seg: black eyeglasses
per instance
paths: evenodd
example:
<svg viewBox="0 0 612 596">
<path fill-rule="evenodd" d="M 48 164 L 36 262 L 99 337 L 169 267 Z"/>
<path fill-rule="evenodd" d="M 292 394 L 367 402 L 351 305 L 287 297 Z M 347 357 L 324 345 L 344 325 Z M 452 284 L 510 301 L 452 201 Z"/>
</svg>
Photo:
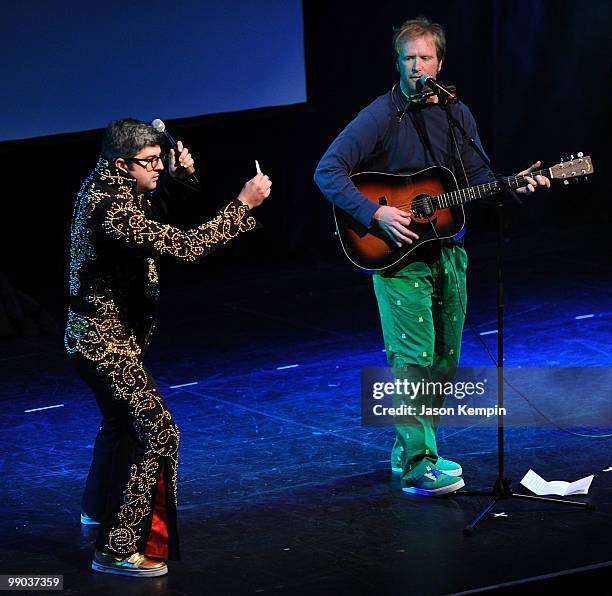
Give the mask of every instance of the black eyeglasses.
<svg viewBox="0 0 612 596">
<path fill-rule="evenodd" d="M 148 158 L 124 158 L 125 161 L 130 161 L 136 163 L 142 167 L 149 171 L 156 169 L 160 162 L 163 162 L 163 157 L 161 155 Z"/>
</svg>

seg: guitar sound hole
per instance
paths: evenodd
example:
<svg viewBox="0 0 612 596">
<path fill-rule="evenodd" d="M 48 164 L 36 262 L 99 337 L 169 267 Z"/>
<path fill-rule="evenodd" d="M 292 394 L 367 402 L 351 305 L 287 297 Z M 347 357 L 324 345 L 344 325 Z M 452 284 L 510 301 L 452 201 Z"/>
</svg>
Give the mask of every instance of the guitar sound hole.
<svg viewBox="0 0 612 596">
<path fill-rule="evenodd" d="M 415 216 L 420 218 L 427 219 L 431 217 L 435 214 L 435 208 L 433 207 L 432 198 L 427 195 L 418 195 L 412 202 L 411 210 Z"/>
</svg>

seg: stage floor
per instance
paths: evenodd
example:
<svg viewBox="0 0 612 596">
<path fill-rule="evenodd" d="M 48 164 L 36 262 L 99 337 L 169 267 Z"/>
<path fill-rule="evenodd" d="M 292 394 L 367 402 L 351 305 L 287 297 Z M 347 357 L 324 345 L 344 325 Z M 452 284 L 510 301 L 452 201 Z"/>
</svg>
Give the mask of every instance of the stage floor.
<svg viewBox="0 0 612 596">
<path fill-rule="evenodd" d="M 99 418 L 95 403 L 65 357 L 59 338 L 4 341 L 0 361 L 4 415 L 1 424 L 3 496 L 0 574 L 63 574 L 65 594 L 449 594 L 564 572 L 565 576 L 540 580 L 561 588 L 610 576 L 612 553 L 612 470 L 610 440 L 576 436 L 612 432 L 612 402 L 560 392 L 556 401 L 567 410 L 588 409 L 595 401 L 601 409 L 601 427 L 575 427 L 566 419 L 506 429 L 506 469 L 515 486 L 530 467 L 548 480 L 575 480 L 595 473 L 588 497 L 597 511 L 516 500 L 502 502 L 469 538 L 461 530 L 487 502 L 486 497 L 427 498 L 403 494 L 388 465 L 393 428 L 363 427 L 360 421 L 360 368 L 386 365 L 370 279 L 339 263 L 266 272 L 247 270 L 225 274 L 215 269 L 201 285 L 191 273 L 181 279 L 174 270 L 162 282 L 161 322 L 146 360 L 181 429 L 179 503 L 182 561 L 171 563 L 167 577 L 143 580 L 104 575 L 90 570 L 94 529 L 79 524 L 80 498 Z M 507 268 L 506 367 L 611 367 L 610 271 L 603 256 L 569 264 L 569 255 L 546 253 L 536 260 L 528 254 L 514 258 Z M 463 366 L 492 366 L 482 342 L 496 355 L 495 274 L 491 251 L 483 249 L 472 254 L 468 314 L 461 361 Z M 444 456 L 461 462 L 467 489 L 490 489 L 497 473 L 496 427 L 484 422 L 460 427 L 441 427 L 439 445 Z M 535 387 L 528 399 L 542 407 Z M 523 593 L 541 583 L 512 588 Z"/>
</svg>

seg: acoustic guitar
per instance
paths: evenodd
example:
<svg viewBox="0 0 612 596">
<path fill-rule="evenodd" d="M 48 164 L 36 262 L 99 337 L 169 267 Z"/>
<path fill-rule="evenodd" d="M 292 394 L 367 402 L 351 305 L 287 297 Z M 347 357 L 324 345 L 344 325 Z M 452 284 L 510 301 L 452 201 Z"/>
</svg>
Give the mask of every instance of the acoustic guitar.
<svg viewBox="0 0 612 596">
<path fill-rule="evenodd" d="M 463 229 L 465 222 L 464 203 L 500 193 L 500 184 L 496 181 L 460 189 L 451 170 L 440 166 L 433 166 L 410 175 L 401 175 L 372 172 L 363 172 L 352 175 L 351 179 L 359 191 L 375 204 L 396 207 L 413 214 L 409 229 L 419 235 L 419 239 L 408 245 L 397 246 L 383 230 L 373 225 L 368 227 L 361 224 L 341 209 L 333 206 L 337 232 L 342 248 L 348 259 L 358 268 L 374 272 L 380 272 L 396 267 L 412 252 L 424 243 L 453 237 Z M 567 180 L 590 175 L 594 172 L 591 157 L 579 154 L 576 158 L 530 173 L 530 176 L 543 175 L 551 179 Z M 514 176 L 503 179 L 511 190 L 525 185 L 524 176 Z"/>
</svg>

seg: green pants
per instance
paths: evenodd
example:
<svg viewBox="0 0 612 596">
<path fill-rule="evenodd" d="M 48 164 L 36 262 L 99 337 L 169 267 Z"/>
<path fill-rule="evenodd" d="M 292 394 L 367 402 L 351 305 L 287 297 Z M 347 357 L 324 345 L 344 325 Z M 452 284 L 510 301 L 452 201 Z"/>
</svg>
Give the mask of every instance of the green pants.
<svg viewBox="0 0 612 596">
<path fill-rule="evenodd" d="M 440 380 L 438 369 L 452 370 L 458 367 L 466 301 L 465 279 L 468 256 L 462 246 L 450 241 L 442 241 L 420 249 L 419 260 L 414 260 L 397 272 L 373 276 L 374 288 L 378 303 L 388 363 L 399 376 L 408 376 L 416 370 L 429 376 L 430 380 Z M 439 424 L 439 416 L 415 415 L 395 419 L 396 440 L 392 452 L 392 461 L 401 459 L 403 467 L 402 480 L 409 483 L 421 478 L 427 464 L 434 463 L 438 457 L 436 435 Z M 421 403 L 438 409 L 444 405 L 444 395 L 428 395 L 409 401 L 420 410 Z"/>
</svg>

